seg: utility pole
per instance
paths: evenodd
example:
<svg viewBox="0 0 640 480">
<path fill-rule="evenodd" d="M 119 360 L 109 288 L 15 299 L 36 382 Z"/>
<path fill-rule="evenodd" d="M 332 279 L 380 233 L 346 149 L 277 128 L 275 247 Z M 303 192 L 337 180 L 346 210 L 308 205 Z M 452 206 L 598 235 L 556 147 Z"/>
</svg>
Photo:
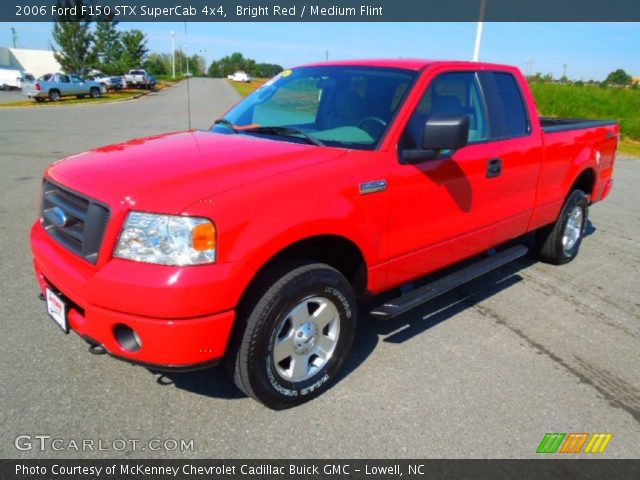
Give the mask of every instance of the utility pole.
<svg viewBox="0 0 640 480">
<path fill-rule="evenodd" d="M 12 33 L 12 38 L 13 48 L 17 48 L 17 35 L 16 31 L 14 27 L 11 27 L 10 29 Z"/>
<path fill-rule="evenodd" d="M 476 62 L 479 60 L 479 55 L 482 37 L 483 29 L 485 8 L 486 6 L 486 0 L 481 0 L 479 16 L 477 27 L 475 43 L 474 51 L 473 56 L 473 61 Z"/>
<path fill-rule="evenodd" d="M 188 52 L 188 48 L 186 45 L 184 48 L 185 53 L 186 65 L 186 76 L 188 77 L 190 76 L 189 69 L 189 61 Z"/>
<path fill-rule="evenodd" d="M 527 77 L 531 77 L 532 75 L 532 68 L 533 62 L 530 55 L 529 55 L 527 59 L 526 66 L 527 64 L 527 74 L 526 72 Z"/>
<path fill-rule="evenodd" d="M 172 78 L 175 79 L 175 31 L 170 31 L 170 33 L 172 40 Z"/>
<path fill-rule="evenodd" d="M 567 79 L 567 75 L 566 77 L 567 71 L 567 66 L 566 62 L 563 66 L 563 80 Z"/>
<path fill-rule="evenodd" d="M 329 59 L 329 52 L 327 49 L 325 52 L 325 60 L 328 61 Z"/>
</svg>

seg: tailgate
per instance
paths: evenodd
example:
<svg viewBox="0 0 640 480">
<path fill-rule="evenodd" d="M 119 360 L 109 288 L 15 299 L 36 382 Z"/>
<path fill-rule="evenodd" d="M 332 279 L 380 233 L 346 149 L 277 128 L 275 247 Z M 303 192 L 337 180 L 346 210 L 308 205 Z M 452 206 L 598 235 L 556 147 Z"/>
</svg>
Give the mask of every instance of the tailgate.
<svg viewBox="0 0 640 480">
<path fill-rule="evenodd" d="M 22 86 L 22 93 L 23 95 L 32 96 L 37 94 L 40 93 L 35 87 L 35 83 L 31 82 L 27 82 L 29 83 L 23 83 Z"/>
</svg>

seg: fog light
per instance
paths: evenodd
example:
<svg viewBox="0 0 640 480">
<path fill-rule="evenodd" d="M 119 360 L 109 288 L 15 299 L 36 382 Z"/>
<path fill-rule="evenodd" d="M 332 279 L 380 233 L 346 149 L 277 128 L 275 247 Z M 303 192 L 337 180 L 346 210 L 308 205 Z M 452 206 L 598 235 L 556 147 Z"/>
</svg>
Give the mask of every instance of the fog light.
<svg viewBox="0 0 640 480">
<path fill-rule="evenodd" d="M 142 342 L 140 338 L 139 334 L 129 327 L 123 324 L 117 324 L 114 328 L 114 334 L 117 341 L 122 348 L 131 352 L 135 352 L 139 350 L 142 346 Z"/>
</svg>

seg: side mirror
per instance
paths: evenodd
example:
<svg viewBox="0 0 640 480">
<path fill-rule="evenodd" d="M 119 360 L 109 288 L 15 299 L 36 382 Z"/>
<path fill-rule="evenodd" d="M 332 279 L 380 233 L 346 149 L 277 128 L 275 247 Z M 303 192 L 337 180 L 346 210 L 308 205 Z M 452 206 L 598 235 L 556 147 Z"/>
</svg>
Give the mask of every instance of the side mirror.
<svg viewBox="0 0 640 480">
<path fill-rule="evenodd" d="M 441 150 L 456 150 L 467 145 L 469 132 L 469 115 L 443 114 L 434 114 L 429 117 L 424 126 L 422 142 L 422 147 L 417 149 L 408 149 L 402 152 L 402 163 L 409 164 L 413 164 L 438 157 Z"/>
</svg>

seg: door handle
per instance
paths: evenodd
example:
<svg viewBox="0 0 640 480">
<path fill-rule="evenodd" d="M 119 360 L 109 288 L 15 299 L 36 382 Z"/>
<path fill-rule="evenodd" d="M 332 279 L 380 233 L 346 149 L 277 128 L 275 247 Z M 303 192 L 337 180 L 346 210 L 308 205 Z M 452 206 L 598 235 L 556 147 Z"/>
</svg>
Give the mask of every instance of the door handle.
<svg viewBox="0 0 640 480">
<path fill-rule="evenodd" d="M 495 158 L 488 161 L 487 164 L 486 177 L 491 178 L 500 176 L 502 171 L 502 160 L 499 158 Z"/>
</svg>

